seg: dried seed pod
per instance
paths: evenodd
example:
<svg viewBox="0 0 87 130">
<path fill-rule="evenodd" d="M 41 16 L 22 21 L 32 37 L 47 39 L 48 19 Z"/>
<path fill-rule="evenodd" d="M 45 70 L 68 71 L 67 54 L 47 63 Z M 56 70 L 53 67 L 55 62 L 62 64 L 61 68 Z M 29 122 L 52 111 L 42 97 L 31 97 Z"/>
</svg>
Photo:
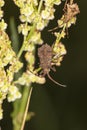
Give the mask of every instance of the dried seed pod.
<svg viewBox="0 0 87 130">
<path fill-rule="evenodd" d="M 42 69 L 42 76 L 43 76 L 47 75 L 50 80 L 51 80 L 56 84 L 63 87 L 67 87 L 66 86 L 61 84 L 57 82 L 53 79 L 52 78 L 49 74 L 50 70 L 51 68 L 52 70 L 52 63 L 51 65 L 53 55 L 52 48 L 52 47 L 47 44 L 45 44 L 41 46 L 38 50 L 38 56 L 40 60 L 40 66 Z"/>
</svg>

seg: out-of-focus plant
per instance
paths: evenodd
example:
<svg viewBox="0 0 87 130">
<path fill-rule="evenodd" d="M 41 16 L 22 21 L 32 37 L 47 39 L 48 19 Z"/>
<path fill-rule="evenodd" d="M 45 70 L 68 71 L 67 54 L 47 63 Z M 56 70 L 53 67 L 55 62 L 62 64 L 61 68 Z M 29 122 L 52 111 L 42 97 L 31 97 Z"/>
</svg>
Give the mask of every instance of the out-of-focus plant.
<svg viewBox="0 0 87 130">
<path fill-rule="evenodd" d="M 30 119 L 33 114 L 34 113 L 28 113 L 28 109 L 31 95 L 32 91 L 33 88 L 32 83 L 44 84 L 46 79 L 45 80 L 45 75 L 49 73 L 50 69 L 53 69 L 52 66 L 60 66 L 64 55 L 66 54 L 66 50 L 64 45 L 61 41 L 61 39 L 66 37 L 68 31 L 67 30 L 71 25 L 76 23 L 76 15 L 80 12 L 77 4 L 72 1 L 74 0 L 66 0 L 64 6 L 64 11 L 62 16 L 58 21 L 58 31 L 54 32 L 54 34 L 56 38 L 55 42 L 54 40 L 52 47 L 47 44 L 44 47 L 44 42 L 42 38 L 41 37 L 41 33 L 44 29 L 49 23 L 49 21 L 54 19 L 56 17 L 54 16 L 55 10 L 54 5 L 58 6 L 63 2 L 60 0 L 13 0 L 14 4 L 20 9 L 20 15 L 19 17 L 21 22 L 19 26 L 18 27 L 18 32 L 23 34 L 23 42 L 18 54 L 15 53 L 13 49 L 11 40 L 6 32 L 7 25 L 4 20 L 3 17 L 3 12 L 2 8 L 5 4 L 4 0 L 0 0 L 0 119 L 4 118 L 3 117 L 3 108 L 2 110 L 3 101 L 7 98 L 8 102 L 14 102 L 13 105 L 13 111 L 12 115 L 13 125 L 13 130 L 23 130 L 25 125 L 26 119 Z M 21 62 L 20 59 L 23 55 L 23 53 L 26 61 L 26 71 L 22 72 L 22 74 L 15 80 L 14 76 L 18 74 L 20 69 L 22 69 L 25 63 Z M 35 66 L 35 62 L 37 62 L 35 56 L 35 52 L 36 54 L 37 52 L 40 59 L 40 67 L 39 65 L 37 69 Z M 38 49 L 38 52 L 36 50 L 36 46 L 41 46 L 42 48 L 41 47 L 42 52 L 41 53 Z M 55 28 L 50 31 L 57 29 Z M 43 74 L 40 73 L 42 72 Z"/>
</svg>

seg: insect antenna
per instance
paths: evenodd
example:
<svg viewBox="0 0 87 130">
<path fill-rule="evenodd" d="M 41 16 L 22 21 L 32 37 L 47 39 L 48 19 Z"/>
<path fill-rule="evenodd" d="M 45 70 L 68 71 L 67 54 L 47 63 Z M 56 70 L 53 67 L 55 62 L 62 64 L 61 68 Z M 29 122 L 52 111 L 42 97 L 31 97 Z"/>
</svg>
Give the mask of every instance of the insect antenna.
<svg viewBox="0 0 87 130">
<path fill-rule="evenodd" d="M 62 87 L 66 87 L 66 85 L 61 84 L 54 80 L 49 74 L 48 72 L 47 74 L 48 78 L 56 84 Z"/>
</svg>

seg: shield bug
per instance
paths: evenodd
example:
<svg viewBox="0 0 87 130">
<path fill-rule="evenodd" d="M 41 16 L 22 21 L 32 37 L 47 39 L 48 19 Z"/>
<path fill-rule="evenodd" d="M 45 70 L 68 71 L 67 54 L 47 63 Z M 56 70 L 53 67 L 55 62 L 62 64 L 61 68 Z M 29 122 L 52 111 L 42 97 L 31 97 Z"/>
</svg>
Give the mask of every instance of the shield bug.
<svg viewBox="0 0 87 130">
<path fill-rule="evenodd" d="M 61 84 L 57 82 L 51 77 L 49 73 L 51 69 L 54 70 L 54 68 L 53 68 L 51 63 L 52 63 L 53 54 L 52 47 L 50 46 L 51 45 L 46 44 L 42 45 L 39 49 L 38 47 L 38 55 L 40 62 L 40 66 L 42 69 L 41 74 L 42 72 L 42 76 L 43 76 L 47 75 L 50 80 L 52 81 L 56 84 L 63 87 L 67 87 L 66 86 Z"/>
</svg>

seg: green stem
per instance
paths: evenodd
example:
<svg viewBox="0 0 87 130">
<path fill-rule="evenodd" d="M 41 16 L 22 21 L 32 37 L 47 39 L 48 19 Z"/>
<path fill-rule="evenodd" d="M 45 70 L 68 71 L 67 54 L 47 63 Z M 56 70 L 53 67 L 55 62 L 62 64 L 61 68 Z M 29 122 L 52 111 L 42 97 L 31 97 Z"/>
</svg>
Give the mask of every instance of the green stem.
<svg viewBox="0 0 87 130">
<path fill-rule="evenodd" d="M 58 44 L 60 41 L 62 37 L 62 33 L 64 32 L 66 28 L 66 24 L 65 24 L 60 34 L 56 40 L 55 44 L 56 42 Z"/>
<path fill-rule="evenodd" d="M 30 86 L 24 86 L 24 89 L 22 91 L 22 98 L 20 100 L 15 102 L 14 105 L 13 120 L 14 127 L 13 130 L 23 130 L 24 129 L 25 121 L 26 123 L 26 118 L 27 114 L 30 101 L 30 99 L 32 91 L 32 87 Z M 27 37 L 25 39 L 24 37 L 24 41 L 20 50 L 17 56 L 19 58 L 20 58 L 25 48 L 26 44 L 26 42 L 25 41 L 29 42 L 29 40 L 33 34 L 35 30 L 36 26 L 36 24 L 34 23 Z M 44 0 L 40 0 L 40 2 L 38 8 L 38 13 L 40 13 L 42 7 L 43 1 Z"/>
<path fill-rule="evenodd" d="M 28 41 L 34 32 L 35 28 L 36 25 L 34 24 L 31 29 L 31 30 L 26 38 L 24 38 L 24 41 L 20 50 L 17 56 L 19 58 L 20 58 L 23 52 L 26 45 L 25 42 L 25 41 L 29 42 Z"/>
<path fill-rule="evenodd" d="M 26 40 L 28 41 L 34 32 L 35 30 L 36 24 L 33 24 L 33 25 L 30 32 L 27 37 Z"/>
<path fill-rule="evenodd" d="M 44 0 L 40 0 L 39 6 L 38 9 L 38 13 L 40 13 L 42 7 L 43 1 Z"/>
<path fill-rule="evenodd" d="M 27 113 L 28 108 L 30 100 L 32 89 L 32 87 L 30 86 L 24 86 L 24 89 L 22 89 L 22 98 L 18 101 L 15 102 L 14 105 L 13 120 L 14 127 L 13 130 L 23 130 L 25 124 Z M 25 43 L 26 39 L 28 42 L 30 38 L 33 34 L 35 29 L 35 23 L 32 27 L 30 32 L 28 36 L 26 37 L 28 38 L 24 38 L 24 41 L 22 46 L 17 56 L 19 57 L 17 58 L 20 58 L 23 52 L 26 45 Z"/>
<path fill-rule="evenodd" d="M 24 50 L 25 45 L 23 41 L 23 44 L 17 56 L 19 59 L 21 57 L 22 53 Z"/>
<path fill-rule="evenodd" d="M 24 127 L 26 120 L 27 115 L 30 102 L 30 100 L 32 92 L 32 88 L 31 86 L 29 93 L 27 101 L 26 108 L 24 114 L 22 123 L 21 128 L 20 130 L 23 130 L 24 128 Z"/>
<path fill-rule="evenodd" d="M 16 113 L 13 119 L 13 124 L 14 124 L 14 127 L 13 130 L 23 130 L 26 119 L 25 114 L 27 115 L 26 111 L 27 112 L 26 109 L 28 107 L 29 104 L 27 104 L 27 102 L 29 100 L 29 102 L 28 103 L 30 102 L 31 92 L 32 92 L 32 87 L 31 86 L 26 86 L 24 87 L 23 94 L 22 94 L 22 97 L 19 104 L 17 104 L 19 109 L 17 109 L 19 111 Z M 29 98 L 29 99 L 28 99 Z M 26 107 L 27 106 L 27 107 Z"/>
</svg>

